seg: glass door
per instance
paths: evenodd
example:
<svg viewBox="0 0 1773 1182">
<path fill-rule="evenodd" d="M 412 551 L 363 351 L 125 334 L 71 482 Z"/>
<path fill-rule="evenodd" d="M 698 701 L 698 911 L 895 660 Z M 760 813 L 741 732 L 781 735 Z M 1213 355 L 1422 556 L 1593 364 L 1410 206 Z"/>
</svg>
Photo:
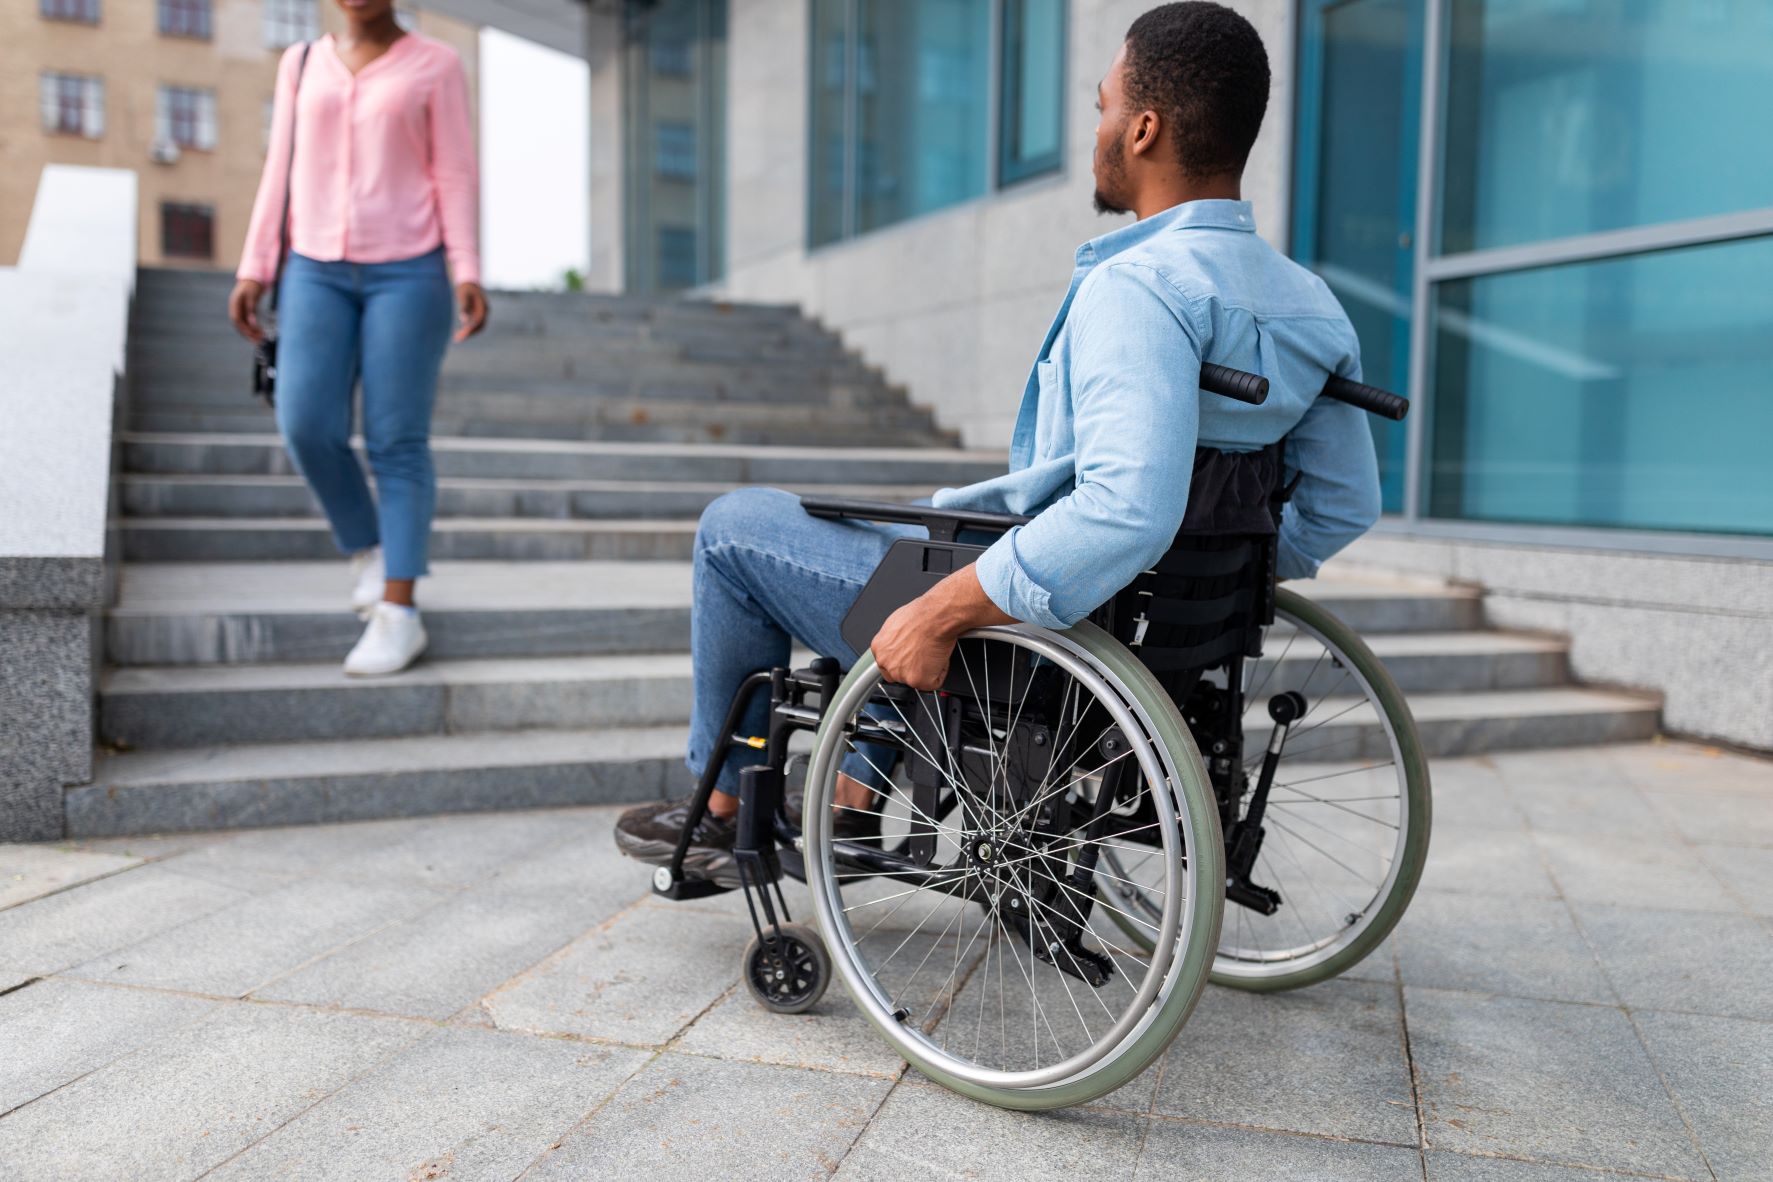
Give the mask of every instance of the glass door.
<svg viewBox="0 0 1773 1182">
<path fill-rule="evenodd" d="M 1409 385 L 1412 292 L 1425 5 L 1419 0 L 1303 0 L 1301 11 L 1293 234 L 1293 256 L 1319 274 L 1342 302 L 1361 340 L 1364 379 L 1369 383 L 1403 393 Z M 1404 511 L 1407 436 L 1403 425 L 1372 418 L 1386 512 Z"/>
</svg>

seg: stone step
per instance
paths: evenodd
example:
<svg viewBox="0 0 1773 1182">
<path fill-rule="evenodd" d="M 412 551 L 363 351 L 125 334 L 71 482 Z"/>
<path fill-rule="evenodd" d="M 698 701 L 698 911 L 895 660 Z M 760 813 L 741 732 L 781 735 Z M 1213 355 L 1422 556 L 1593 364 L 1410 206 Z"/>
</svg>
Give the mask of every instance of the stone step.
<svg viewBox="0 0 1773 1182">
<path fill-rule="evenodd" d="M 111 669 L 104 675 L 100 693 L 102 741 L 140 749 L 191 746 L 222 742 L 254 743 L 518 729 L 686 723 L 690 707 L 690 667 L 687 653 L 424 662 L 402 676 L 370 680 L 346 678 L 337 664 L 198 666 Z M 1566 680 L 1565 648 L 1550 638 L 1478 632 L 1376 635 L 1371 644 L 1407 694 L 1555 687 Z M 1334 682 L 1305 657 L 1288 655 L 1279 670 L 1258 669 L 1254 677 L 1265 695 L 1301 686 L 1309 693 L 1314 684 L 1335 692 Z"/>
<path fill-rule="evenodd" d="M 683 725 L 690 709 L 690 657 L 687 653 L 424 661 L 399 676 L 373 679 L 346 678 L 337 661 L 323 664 L 160 667 L 107 669 L 100 680 L 101 741 L 121 748 L 160 749 L 224 743 L 269 743 L 524 730 Z"/>
<path fill-rule="evenodd" d="M 694 519 L 715 497 L 744 486 L 734 483 L 679 481 L 538 481 L 453 478 L 439 481 L 437 510 L 440 517 L 525 518 L 604 520 L 613 518 Z M 119 477 L 120 511 L 129 518 L 188 517 L 313 517 L 319 510 L 303 479 L 296 476 L 137 475 Z M 930 495 L 934 484 L 800 484 L 789 488 L 796 493 L 906 502 Z"/>
<path fill-rule="evenodd" d="M 685 445 L 712 444 L 782 446 L 828 449 L 853 447 L 860 438 L 880 446 L 944 451 L 955 444 L 955 436 L 914 418 L 902 427 L 871 422 L 833 424 L 821 421 L 818 411 L 794 421 L 733 422 L 718 411 L 663 421 L 653 419 L 654 407 L 637 407 L 628 421 L 617 415 L 595 421 L 516 422 L 504 417 L 467 417 L 444 411 L 434 419 L 434 431 L 453 437 L 504 440 Z M 263 411 L 241 405 L 226 411 L 132 410 L 131 427 L 135 432 L 181 434 L 236 434 L 262 431 L 268 422 Z"/>
<path fill-rule="evenodd" d="M 437 560 L 553 561 L 686 561 L 692 556 L 695 520 L 570 520 L 452 517 L 434 521 L 429 552 Z M 281 518 L 162 517 L 125 519 L 118 523 L 125 562 L 321 561 L 338 556 L 327 522 L 320 518 Z"/>
<path fill-rule="evenodd" d="M 634 728 L 343 740 L 100 755 L 91 784 L 67 790 L 65 802 L 68 837 L 78 838 L 340 821 L 464 812 L 653 800 L 685 790 L 689 778 L 683 764 L 686 733 L 682 728 Z"/>
<path fill-rule="evenodd" d="M 824 483 L 959 485 L 1001 474 L 1007 464 L 1002 452 L 925 448 L 804 448 L 751 444 L 616 443 L 595 441 L 501 440 L 438 436 L 431 441 L 436 468 L 441 477 L 536 480 L 663 480 L 686 478 L 704 482 L 773 485 Z M 278 436 L 265 433 L 219 434 L 121 433 L 124 470 L 131 473 L 284 475 L 294 473 Z"/>
<path fill-rule="evenodd" d="M 67 828 L 73 838 L 656 799 L 685 789 L 690 779 L 681 762 L 686 732 L 680 727 L 548 730 L 225 746 L 102 755 L 96 762 L 93 783 L 67 791 Z M 1656 732 L 1658 709 L 1651 698 L 1587 690 L 1556 689 L 1468 695 L 1422 695 L 1412 704 L 1424 745 L 1430 757 L 1646 739 Z M 1338 699 L 1326 699 L 1318 708 L 1330 712 L 1322 728 L 1297 732 L 1294 755 L 1311 763 L 1385 759 L 1388 752 L 1378 726 L 1335 715 Z"/>
<path fill-rule="evenodd" d="M 421 591 L 433 659 L 683 651 L 689 641 L 690 569 L 686 562 L 438 562 Z M 268 562 L 125 564 L 117 603 L 106 619 L 106 657 L 117 666 L 341 661 L 361 629 L 347 609 L 349 582 L 343 562 L 327 562 Z M 1473 591 L 1422 584 L 1324 579 L 1311 587 L 1311 594 L 1362 634 L 1462 631 L 1480 625 L 1480 601 Z"/>
</svg>

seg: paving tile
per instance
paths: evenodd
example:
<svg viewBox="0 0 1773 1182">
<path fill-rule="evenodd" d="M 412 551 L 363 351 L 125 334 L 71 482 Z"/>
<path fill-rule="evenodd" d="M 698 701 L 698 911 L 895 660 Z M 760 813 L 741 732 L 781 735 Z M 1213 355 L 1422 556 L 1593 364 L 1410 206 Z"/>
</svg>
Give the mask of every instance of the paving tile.
<svg viewBox="0 0 1773 1182">
<path fill-rule="evenodd" d="M 568 810 L 390 820 L 252 830 L 191 850 L 169 864 L 185 872 L 246 870 L 292 876 L 319 874 L 363 880 L 397 880 L 459 886 L 481 881 L 501 868 L 563 840 L 593 821 Z"/>
<path fill-rule="evenodd" d="M 1578 836 L 1601 835 L 1665 841 L 1675 834 L 1667 817 L 1653 807 L 1638 789 L 1609 778 L 1597 781 L 1591 769 L 1562 775 L 1524 775 L 1510 782 L 1510 793 L 1533 830 Z"/>
<path fill-rule="evenodd" d="M 407 883 L 345 882 L 306 878 L 292 882 L 67 970 L 71 975 L 112 982 L 186 990 L 237 997 L 377 929 L 403 920 L 449 897 L 448 892 Z"/>
<path fill-rule="evenodd" d="M 1688 791 L 1663 792 L 1645 791 L 1649 803 L 1667 818 L 1679 833 L 1691 841 L 1773 847 L 1773 784 L 1765 794 L 1705 794 Z"/>
<path fill-rule="evenodd" d="M 1773 848 L 1707 844 L 1697 847 L 1700 856 L 1725 885 L 1727 890 L 1753 914 L 1773 917 Z"/>
<path fill-rule="evenodd" d="M 0 1113 L 5 1113 L 110 1062 L 132 1050 L 208 1013 L 220 1003 L 162 993 L 108 988 L 58 979 L 47 979 L 0 997 Z"/>
<path fill-rule="evenodd" d="M 664 1045 L 738 981 L 741 954 L 751 935 L 748 927 L 730 918 L 685 910 L 634 908 L 484 1000 L 481 1006 L 500 1028 L 535 1033 L 570 1034 L 642 1045 Z"/>
<path fill-rule="evenodd" d="M 1508 781 L 1483 757 L 1473 759 L 1431 761 L 1432 807 L 1435 826 L 1464 829 L 1493 829 L 1520 830 L 1526 818 L 1510 794 Z"/>
<path fill-rule="evenodd" d="M 42 973 L 55 972 L 247 898 L 245 891 L 176 874 L 154 866 L 147 866 L 14 907 L 0 914 L 0 953 L 12 967 Z"/>
<path fill-rule="evenodd" d="M 683 1034 L 673 1049 L 694 1054 L 896 1078 L 904 1064 L 900 1057 L 856 1008 L 839 982 L 833 982 L 822 1000 L 809 1012 L 796 1015 L 777 1014 L 763 1008 L 741 983 Z"/>
<path fill-rule="evenodd" d="M 325 1182 L 335 1179 L 514 1178 L 604 1099 L 647 1060 L 648 1053 L 458 1028 L 435 1032 L 331 1096 L 207 1177 L 219 1180 L 304 1179 Z"/>
<path fill-rule="evenodd" d="M 1681 794 L 1698 792 L 1773 798 L 1773 762 L 1763 757 L 1746 756 L 1699 744 L 1663 740 L 1649 745 L 1628 745 L 1612 749 L 1621 778 L 1647 790 Z"/>
<path fill-rule="evenodd" d="M 1577 902 L 1575 913 L 1623 1004 L 1636 1008 L 1663 1009 L 1773 1020 L 1773 934 L 1755 920 L 1743 915 L 1675 912 Z"/>
<path fill-rule="evenodd" d="M 1429 1148 L 1694 1178 L 1704 1177 L 1704 1166 L 1626 1015 L 1617 1008 L 1499 997 L 1408 987 L 1405 1004 L 1422 1105 L 1425 1139 Z"/>
<path fill-rule="evenodd" d="M 91 837 L 70 839 L 64 844 L 70 849 L 155 861 L 167 860 L 217 842 L 229 840 L 236 834 L 221 832 L 191 832 L 185 833 L 151 834 L 104 838 Z"/>
<path fill-rule="evenodd" d="M 1628 903 L 1651 908 L 1702 911 L 1738 911 L 1738 907 L 1716 876 L 1687 844 L 1670 839 L 1655 840 L 1548 833 L 1537 833 L 1536 837 L 1566 898 L 1583 901 Z"/>
<path fill-rule="evenodd" d="M 469 892 L 403 922 L 382 929 L 344 949 L 256 991 L 255 996 L 435 1018 L 447 1017 L 566 944 L 595 923 L 605 904 L 593 894 L 555 898 L 533 894 Z"/>
<path fill-rule="evenodd" d="M 1516 896 L 1555 898 L 1557 891 L 1546 871 L 1542 854 L 1527 831 L 1518 831 L 1437 827 L 1432 838 L 1420 888 L 1447 891 L 1468 891 Z"/>
<path fill-rule="evenodd" d="M 1773 1024 L 1724 1018 L 1641 1012 L 1634 1016 L 1643 1038 L 1719 1178 L 1738 1179 L 1773 1176 Z"/>
<path fill-rule="evenodd" d="M 665 1053 L 640 1070 L 599 1112 L 534 1165 L 525 1182 L 594 1177 L 760 1179 L 778 1182 L 794 1179 L 826 1179 L 862 1130 L 892 1085 L 886 1080 Z"/>
<path fill-rule="evenodd" d="M 141 858 L 102 853 L 79 851 L 53 845 L 0 843 L 0 909 L 4 909 L 80 883 L 121 871 L 140 864 Z"/>
<path fill-rule="evenodd" d="M 1279 1130 L 1416 1145 L 1416 1119 L 1395 986 L 1335 979 L 1306 990 L 1262 995 L 1221 988 L 1210 988 L 1168 1053 L 1153 1112 Z"/>
<path fill-rule="evenodd" d="M 908 1178 L 1012 1178 L 1029 1182 L 1127 1178 L 1133 1173 L 1146 1118 L 1129 1114 L 1082 1108 L 1039 1113 L 1014 1112 L 985 1105 L 928 1083 L 905 1082 L 894 1090 L 836 1172 L 836 1182 L 895 1182 Z"/>
<path fill-rule="evenodd" d="M 1134 1178 L 1163 1182 L 1325 1182 L 1421 1182 L 1420 1155 L 1415 1148 L 1343 1142 L 1314 1137 L 1208 1126 L 1153 1118 Z"/>
<path fill-rule="evenodd" d="M 1563 901 L 1438 892 L 1418 892 L 1392 939 L 1396 942 L 1402 978 L 1406 984 L 1507 994 L 1555 1000 L 1613 1003 L 1617 1000 Z"/>
<path fill-rule="evenodd" d="M 0 996 L 5 994 L 36 978 L 36 974 L 26 971 L 13 969 L 0 965 Z"/>
<path fill-rule="evenodd" d="M 1426 1156 L 1428 1182 L 1602 1182 L 1606 1179 L 1621 1179 L 1642 1176 L 1612 1171 L 1602 1171 L 1504 1158 L 1482 1157 L 1431 1151 Z"/>
<path fill-rule="evenodd" d="M 420 1023 L 233 1003 L 25 1107 L 0 1120 L 0 1158 L 10 1182 L 32 1182 L 37 1179 L 128 1178 L 132 1180 L 189 1179 L 222 1162 L 425 1032 Z"/>
</svg>

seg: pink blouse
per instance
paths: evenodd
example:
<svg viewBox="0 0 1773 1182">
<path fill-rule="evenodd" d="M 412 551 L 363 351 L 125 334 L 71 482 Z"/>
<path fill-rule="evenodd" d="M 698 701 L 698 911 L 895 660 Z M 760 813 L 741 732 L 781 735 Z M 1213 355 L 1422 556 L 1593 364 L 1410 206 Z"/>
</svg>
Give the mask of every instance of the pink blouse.
<svg viewBox="0 0 1773 1182">
<path fill-rule="evenodd" d="M 443 244 L 455 283 L 479 282 L 478 177 L 464 68 L 453 48 L 410 31 L 354 76 L 339 57 L 331 34 L 313 42 L 300 85 L 292 182 L 289 187 L 291 249 L 322 261 L 386 262 L 419 256 Z M 301 52 L 299 43 L 286 52 L 280 64 L 268 152 L 237 275 L 269 283 L 276 272 L 280 245 L 279 220 L 289 159 L 291 104 Z"/>
</svg>

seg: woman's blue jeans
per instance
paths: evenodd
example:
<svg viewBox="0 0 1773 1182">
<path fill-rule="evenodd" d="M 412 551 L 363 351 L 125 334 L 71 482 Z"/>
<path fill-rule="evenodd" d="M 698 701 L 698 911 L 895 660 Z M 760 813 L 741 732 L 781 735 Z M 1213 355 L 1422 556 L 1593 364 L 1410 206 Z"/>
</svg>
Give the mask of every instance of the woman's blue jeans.
<svg viewBox="0 0 1773 1182">
<path fill-rule="evenodd" d="M 437 496 L 429 436 L 438 377 L 451 329 L 454 299 L 441 248 L 416 258 L 376 264 L 319 261 L 291 253 L 283 270 L 278 307 L 277 421 L 292 460 L 322 505 L 338 548 L 346 555 L 382 545 L 387 579 L 415 579 L 427 573 L 428 540 Z M 362 427 L 377 496 L 372 497 L 361 466 L 350 448 L 353 390 L 362 379 Z"/>
</svg>

